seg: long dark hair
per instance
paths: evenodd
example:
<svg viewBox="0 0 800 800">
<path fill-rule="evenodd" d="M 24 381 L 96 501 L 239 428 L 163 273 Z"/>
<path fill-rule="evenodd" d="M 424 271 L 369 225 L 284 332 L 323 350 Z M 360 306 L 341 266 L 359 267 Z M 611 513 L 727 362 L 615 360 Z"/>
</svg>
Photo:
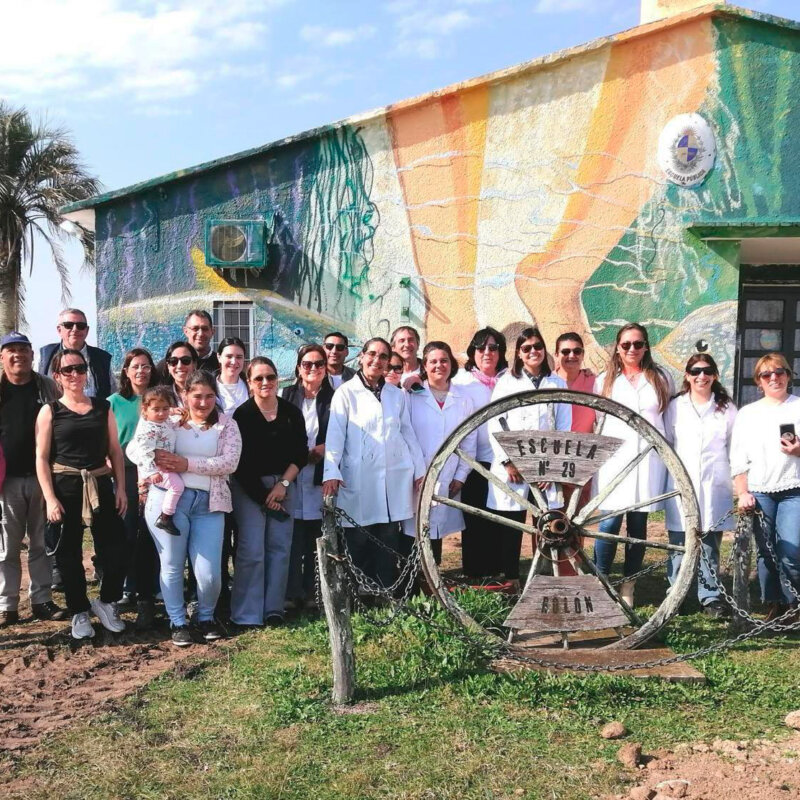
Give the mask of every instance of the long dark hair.
<svg viewBox="0 0 800 800">
<path fill-rule="evenodd" d="M 155 366 L 152 356 L 148 350 L 140 347 L 134 347 L 126 353 L 123 362 L 118 383 L 119 387 L 118 392 L 124 399 L 130 399 L 135 395 L 127 371 L 133 359 L 141 356 L 146 357 L 151 367 L 149 381 L 146 388 L 152 387 L 158 383 L 158 377 L 156 373 Z"/>
<path fill-rule="evenodd" d="M 420 378 L 427 381 L 427 374 L 425 368 L 425 359 L 428 353 L 434 350 L 441 350 L 447 353 L 451 364 L 451 369 L 448 378 L 448 382 L 457 372 L 459 367 L 449 344 L 443 341 L 433 341 L 427 343 L 423 350 L 420 367 Z"/>
<path fill-rule="evenodd" d="M 712 367 L 715 376 L 711 387 L 717 411 L 724 411 L 731 402 L 731 399 L 727 391 L 719 380 L 719 370 L 715 361 L 710 355 L 702 353 L 696 353 L 688 358 L 684 371 L 687 372 L 698 363 L 705 362 Z M 676 396 L 680 396 L 689 393 L 691 388 L 688 380 L 684 377 L 683 383 L 681 389 Z"/>
<path fill-rule="evenodd" d="M 523 363 L 521 357 L 519 356 L 520 348 L 528 339 L 533 338 L 539 339 L 544 346 L 544 357 L 540 369 L 540 377 L 549 376 L 552 371 L 549 364 L 547 347 L 544 338 L 538 328 L 533 326 L 523 329 L 517 338 L 515 346 L 513 367 L 512 365 L 511 374 L 516 378 L 522 377 Z"/>
<path fill-rule="evenodd" d="M 196 369 L 199 359 L 198 354 L 196 350 L 191 344 L 186 341 L 176 341 L 169 345 L 164 357 L 164 373 L 162 382 L 166 385 L 170 386 L 174 385 L 174 379 L 168 368 L 167 361 L 172 355 L 175 350 L 182 348 L 187 348 L 193 359 L 194 364 Z M 199 312 L 193 312 L 195 316 Z"/>
<path fill-rule="evenodd" d="M 659 401 L 659 410 L 662 414 L 670 402 L 669 385 L 663 371 L 655 363 L 651 354 L 648 334 L 645 327 L 637 323 L 628 323 L 619 329 L 616 336 L 614 350 L 606 373 L 602 391 L 603 396 L 610 398 L 614 381 L 622 372 L 622 362 L 618 352 L 619 344 L 622 335 L 628 331 L 635 330 L 641 334 L 645 344 L 644 354 L 641 363 L 642 369 L 647 380 L 655 390 Z"/>
<path fill-rule="evenodd" d="M 199 385 L 204 386 L 212 390 L 215 396 L 215 405 L 206 419 L 206 427 L 210 427 L 219 421 L 220 407 L 219 394 L 215 377 L 210 372 L 203 370 L 196 370 L 188 375 L 184 393 L 186 400 L 183 411 L 184 421 L 188 420 L 190 412 L 188 405 L 188 397 L 189 393 L 194 386 Z"/>
<path fill-rule="evenodd" d="M 492 327 L 488 326 L 475 332 L 467 348 L 467 360 L 463 368 L 468 372 L 477 367 L 474 357 L 477 348 L 484 346 L 489 338 L 493 338 L 499 346 L 498 354 L 499 356 L 497 367 L 498 374 L 501 370 L 508 368 L 507 355 L 507 342 L 505 336 L 500 332 Z"/>
</svg>

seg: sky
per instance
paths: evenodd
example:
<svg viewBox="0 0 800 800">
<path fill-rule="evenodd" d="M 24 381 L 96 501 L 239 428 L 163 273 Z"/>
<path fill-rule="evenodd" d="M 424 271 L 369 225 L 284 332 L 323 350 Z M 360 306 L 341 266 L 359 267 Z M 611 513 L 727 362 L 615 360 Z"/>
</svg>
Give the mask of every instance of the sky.
<svg viewBox="0 0 800 800">
<path fill-rule="evenodd" d="M 0 52 L 0 98 L 70 131 L 89 171 L 111 190 L 260 145 L 340 119 L 633 27 L 639 22 L 640 0 L 278 0 L 2 0 L 4 30 L 19 32 L 5 37 Z M 56 314 L 63 305 L 58 277 L 44 247 L 38 245 L 32 272 L 26 279 L 26 328 L 36 347 L 55 339 Z M 93 330 L 96 326 L 93 273 L 82 270 L 80 248 L 68 245 L 72 305 L 85 309 Z M 791 18 L 800 18 L 800 0 L 746 0 L 746 7 Z"/>
</svg>

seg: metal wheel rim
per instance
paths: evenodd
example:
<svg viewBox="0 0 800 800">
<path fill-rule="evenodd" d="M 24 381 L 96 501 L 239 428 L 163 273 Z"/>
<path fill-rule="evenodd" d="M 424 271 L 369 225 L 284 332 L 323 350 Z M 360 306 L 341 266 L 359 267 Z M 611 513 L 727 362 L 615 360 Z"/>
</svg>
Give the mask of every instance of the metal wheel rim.
<svg viewBox="0 0 800 800">
<path fill-rule="evenodd" d="M 419 496 L 416 519 L 416 536 L 419 544 L 422 569 L 435 596 L 454 618 L 471 633 L 484 637 L 496 644 L 501 638 L 483 627 L 460 606 L 445 585 L 432 551 L 429 534 L 429 516 L 438 477 L 446 461 L 456 450 L 465 437 L 489 420 L 513 409 L 531 405 L 561 403 L 589 407 L 622 420 L 653 448 L 661 459 L 680 493 L 686 531 L 682 562 L 671 589 L 652 616 L 633 632 L 601 649 L 633 649 L 647 641 L 660 631 L 677 612 L 692 586 L 700 554 L 700 518 L 698 505 L 691 479 L 677 454 L 662 435 L 649 423 L 629 408 L 607 398 L 591 394 L 558 389 L 532 390 L 502 398 L 478 410 L 459 425 L 440 447 L 427 470 Z M 648 546 L 647 539 L 642 544 Z"/>
</svg>

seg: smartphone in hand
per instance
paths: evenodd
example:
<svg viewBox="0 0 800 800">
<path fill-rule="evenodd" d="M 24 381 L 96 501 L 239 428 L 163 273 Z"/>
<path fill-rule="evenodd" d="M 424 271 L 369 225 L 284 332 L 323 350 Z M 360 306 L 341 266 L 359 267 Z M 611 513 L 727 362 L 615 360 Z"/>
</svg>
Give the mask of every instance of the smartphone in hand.
<svg viewBox="0 0 800 800">
<path fill-rule="evenodd" d="M 795 427 L 793 423 L 788 423 L 779 425 L 780 436 L 781 440 L 790 444 L 794 443 L 796 436 Z"/>
</svg>

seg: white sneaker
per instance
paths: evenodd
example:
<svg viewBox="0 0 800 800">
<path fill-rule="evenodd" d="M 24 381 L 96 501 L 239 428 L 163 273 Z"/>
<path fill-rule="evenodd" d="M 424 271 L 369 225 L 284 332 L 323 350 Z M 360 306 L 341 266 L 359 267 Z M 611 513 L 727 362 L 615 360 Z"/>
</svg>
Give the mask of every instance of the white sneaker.
<svg viewBox="0 0 800 800">
<path fill-rule="evenodd" d="M 93 612 L 98 618 L 103 626 L 109 631 L 117 633 L 121 632 L 125 630 L 125 624 L 120 617 L 115 603 L 106 603 L 98 599 L 91 600 L 91 608 Z"/>
<path fill-rule="evenodd" d="M 91 638 L 96 634 L 91 623 L 88 612 L 82 612 L 72 616 L 72 626 L 71 635 L 75 639 Z"/>
</svg>

